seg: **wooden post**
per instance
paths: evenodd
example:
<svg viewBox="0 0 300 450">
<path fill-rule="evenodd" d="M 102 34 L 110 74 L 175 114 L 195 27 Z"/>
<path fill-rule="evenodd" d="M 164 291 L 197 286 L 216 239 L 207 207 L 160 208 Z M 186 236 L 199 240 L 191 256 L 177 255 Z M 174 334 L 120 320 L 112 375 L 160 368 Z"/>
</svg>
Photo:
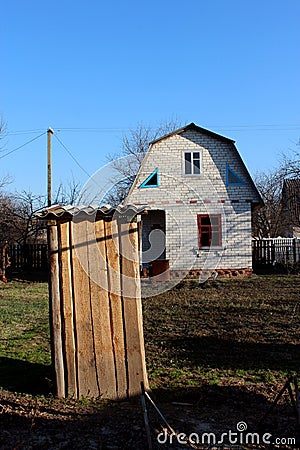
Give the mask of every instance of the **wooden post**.
<svg viewBox="0 0 300 450">
<path fill-rule="evenodd" d="M 54 132 L 50 127 L 47 131 L 47 190 L 48 202 L 48 206 L 51 206 L 52 202 L 52 144 L 52 136 Z"/>
<path fill-rule="evenodd" d="M 9 265 L 8 251 L 8 247 L 7 243 L 4 243 L 1 247 L 1 280 L 2 282 L 6 282 L 7 281 L 6 276 L 6 269 Z"/>
<path fill-rule="evenodd" d="M 59 230 L 59 234 L 58 232 L 60 242 L 59 249 L 59 260 L 61 269 L 60 280 L 60 290 L 62 301 L 61 311 L 63 324 L 63 349 L 65 357 L 65 373 L 66 395 L 69 396 L 77 396 L 77 386 L 76 355 L 75 340 L 74 317 L 74 302 L 72 285 L 71 252 L 71 225 L 69 220 L 58 224 Z"/>
<path fill-rule="evenodd" d="M 296 265 L 297 261 L 297 238 L 294 238 L 293 241 L 293 264 Z"/>
<path fill-rule="evenodd" d="M 56 222 L 48 222 L 48 234 L 50 255 L 50 284 L 49 288 L 50 294 L 50 313 L 51 323 L 52 345 L 52 355 L 56 377 L 56 392 L 59 397 L 65 397 L 64 366 L 63 358 L 62 337 L 61 311 L 60 292 L 59 270 L 58 247 L 58 235 Z"/>
<path fill-rule="evenodd" d="M 271 259 L 270 263 L 273 264 L 274 264 L 276 257 L 275 259 L 275 255 L 276 243 L 273 241 L 270 242 L 271 248 Z"/>
</svg>

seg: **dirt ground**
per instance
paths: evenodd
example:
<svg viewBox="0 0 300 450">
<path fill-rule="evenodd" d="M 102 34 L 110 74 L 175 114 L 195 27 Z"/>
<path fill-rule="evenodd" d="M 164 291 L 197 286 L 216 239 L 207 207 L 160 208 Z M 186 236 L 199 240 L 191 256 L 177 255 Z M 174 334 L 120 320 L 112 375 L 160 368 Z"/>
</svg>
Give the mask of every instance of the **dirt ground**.
<svg viewBox="0 0 300 450">
<path fill-rule="evenodd" d="M 0 443 L 1 449 L 134 449 L 149 449 L 140 398 L 115 403 L 102 401 L 86 402 L 76 402 L 69 399 L 64 401 L 48 398 L 27 397 L 2 391 L 0 405 L 1 416 Z M 232 386 L 224 390 L 216 386 L 206 386 L 205 388 L 184 390 L 168 398 L 170 394 L 165 392 L 152 392 L 151 396 L 170 426 L 178 433 L 185 433 L 187 437 L 196 432 L 201 440 L 204 433 L 215 433 L 217 443 L 221 438 L 223 432 L 237 432 L 237 424 L 244 422 L 248 432 L 259 432 L 261 437 L 266 433 L 272 434 L 272 438 L 280 438 L 297 437 L 297 423 L 293 410 L 286 399 L 268 416 L 260 427 L 258 423 L 270 406 L 265 389 L 259 392 L 256 386 L 239 388 Z M 173 444 L 163 444 L 165 435 L 161 435 L 159 445 L 157 437 L 167 427 L 151 405 L 147 402 L 148 415 L 151 428 L 152 444 L 154 449 L 188 448 L 173 437 Z M 230 448 L 299 448 L 299 441 L 294 445 L 254 445 L 231 445 Z M 215 448 L 217 446 L 197 445 L 196 448 Z M 268 394 L 271 401 L 276 393 L 271 390 Z M 209 444 L 206 438 L 203 444 Z M 220 445 L 217 448 L 229 448 Z"/>
<path fill-rule="evenodd" d="M 147 365 L 151 388 L 150 395 L 169 424 L 176 432 L 199 437 L 200 442 L 195 448 L 300 448 L 299 431 L 296 416 L 287 389 L 275 408 L 270 411 L 276 397 L 291 374 L 296 375 L 300 362 L 299 337 L 300 277 L 265 277 L 237 282 L 218 282 L 204 286 L 193 283 L 186 283 L 162 295 L 144 300 L 144 319 Z M 61 400 L 54 398 L 51 392 L 51 376 L 46 369 L 35 376 L 30 365 L 19 365 L 19 379 L 18 390 L 7 381 L 0 393 L 0 449 L 48 449 L 149 449 L 140 396 L 129 401 L 112 402 L 99 399 Z M 190 448 L 173 437 L 173 443 L 163 443 L 165 425 L 152 405 L 147 402 L 153 449 Z M 260 444 L 245 444 L 246 433 L 256 433 Z M 213 446 L 213 436 L 207 433 L 214 433 L 216 442 Z M 267 436 L 267 443 L 262 442 L 263 436 Z M 288 438 L 295 439 L 295 443 L 288 442 Z M 291 385 L 295 399 L 295 386 Z"/>
</svg>

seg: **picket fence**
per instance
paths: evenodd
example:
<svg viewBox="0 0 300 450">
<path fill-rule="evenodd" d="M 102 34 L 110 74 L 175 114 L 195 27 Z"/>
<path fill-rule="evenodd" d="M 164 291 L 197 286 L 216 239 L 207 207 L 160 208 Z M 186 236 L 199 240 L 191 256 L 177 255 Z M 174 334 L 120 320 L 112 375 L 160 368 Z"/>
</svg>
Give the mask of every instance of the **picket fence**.
<svg viewBox="0 0 300 450">
<path fill-rule="evenodd" d="M 297 265 L 300 261 L 300 239 L 296 238 L 271 238 L 269 239 L 255 239 L 252 241 L 253 259 L 253 267 L 264 266 L 278 266 Z"/>
<path fill-rule="evenodd" d="M 48 244 L 26 244 L 22 245 L 17 243 L 12 243 L 8 245 L 9 264 L 10 262 L 9 271 L 12 272 L 22 272 L 20 271 L 33 272 L 37 271 L 46 272 L 48 269 Z"/>
</svg>

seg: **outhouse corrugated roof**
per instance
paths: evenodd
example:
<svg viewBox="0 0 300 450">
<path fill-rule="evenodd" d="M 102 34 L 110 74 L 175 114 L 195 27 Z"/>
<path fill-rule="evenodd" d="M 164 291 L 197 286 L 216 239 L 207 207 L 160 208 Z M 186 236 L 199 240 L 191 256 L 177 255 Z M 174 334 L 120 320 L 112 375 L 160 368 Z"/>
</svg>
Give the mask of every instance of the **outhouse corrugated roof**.
<svg viewBox="0 0 300 450">
<path fill-rule="evenodd" d="M 39 212 L 36 213 L 36 217 L 40 219 L 46 220 L 57 219 L 55 218 L 74 217 L 79 215 L 96 216 L 107 216 L 107 217 L 115 215 L 115 214 L 119 216 L 126 215 L 136 216 L 145 212 L 146 208 L 145 206 L 141 206 L 137 207 L 134 205 L 130 205 L 113 207 L 109 205 L 104 205 L 100 207 L 97 205 L 80 205 L 76 206 L 72 205 L 52 205 Z"/>
</svg>

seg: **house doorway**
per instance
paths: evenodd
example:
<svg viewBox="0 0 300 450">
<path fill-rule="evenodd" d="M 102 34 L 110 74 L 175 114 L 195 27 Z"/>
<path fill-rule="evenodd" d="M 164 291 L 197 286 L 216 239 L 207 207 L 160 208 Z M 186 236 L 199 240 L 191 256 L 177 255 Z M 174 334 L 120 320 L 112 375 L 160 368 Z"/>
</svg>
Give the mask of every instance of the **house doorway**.
<svg viewBox="0 0 300 450">
<path fill-rule="evenodd" d="M 142 216 L 142 242 L 141 255 L 142 267 L 146 272 L 151 274 L 151 269 L 154 262 L 154 267 L 156 261 L 166 261 L 166 225 L 165 210 L 150 210 Z"/>
</svg>

